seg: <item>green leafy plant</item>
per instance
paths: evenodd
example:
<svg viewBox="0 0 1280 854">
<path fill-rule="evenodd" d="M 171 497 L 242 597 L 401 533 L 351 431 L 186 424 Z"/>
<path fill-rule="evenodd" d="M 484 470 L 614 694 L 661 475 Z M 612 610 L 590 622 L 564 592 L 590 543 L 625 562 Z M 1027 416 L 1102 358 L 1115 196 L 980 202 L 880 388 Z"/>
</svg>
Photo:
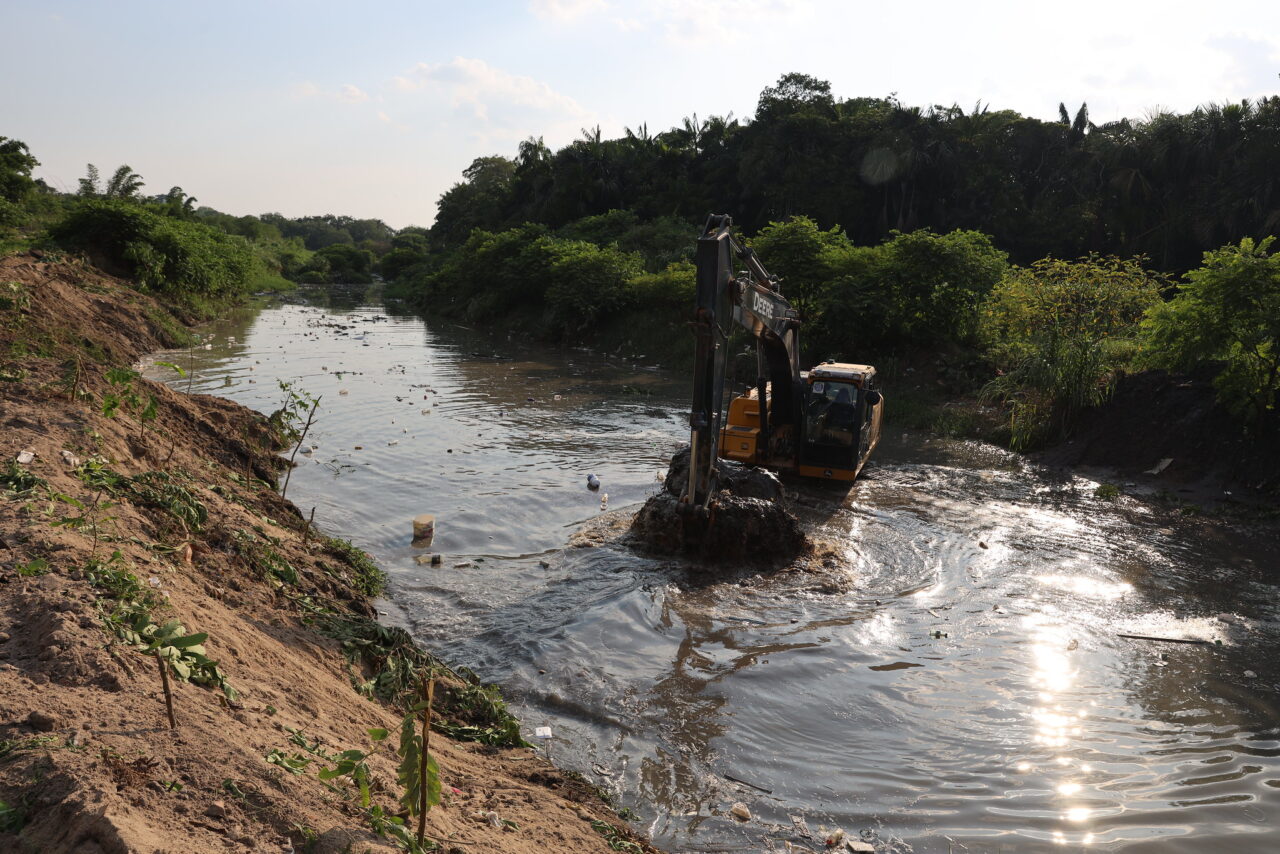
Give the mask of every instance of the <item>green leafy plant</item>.
<svg viewBox="0 0 1280 854">
<path fill-rule="evenodd" d="M 15 834 L 19 832 L 25 823 L 25 810 L 0 799 L 0 833 Z"/>
<path fill-rule="evenodd" d="M 112 616 L 110 622 L 118 637 L 144 654 L 153 655 L 168 665 L 168 669 L 181 680 L 219 689 L 228 701 L 233 702 L 238 699 L 238 693 L 229 683 L 216 662 L 208 657 L 204 644 L 208 637 L 207 633 L 187 633 L 182 623 L 174 618 L 158 625 L 145 607 L 135 604 L 121 609 Z"/>
<path fill-rule="evenodd" d="M 232 534 L 235 551 L 248 562 L 250 566 L 265 579 L 272 580 L 279 584 L 297 585 L 299 578 L 297 570 L 275 550 L 270 542 L 264 537 L 260 537 L 248 531 L 241 529 Z"/>
<path fill-rule="evenodd" d="M 313 761 L 313 757 L 308 757 L 297 753 L 287 754 L 277 749 L 273 749 L 263 758 L 266 762 L 278 766 L 291 774 L 300 776 L 306 773 L 306 768 Z"/>
<path fill-rule="evenodd" d="M 9 497 L 16 498 L 24 498 L 37 489 L 47 486 L 47 481 L 34 474 L 15 462 L 10 461 L 4 470 L 0 470 L 0 489 L 10 494 Z"/>
<path fill-rule="evenodd" d="M 104 377 L 108 382 L 110 390 L 103 395 L 101 407 L 101 414 L 108 418 L 114 418 L 118 410 L 123 406 L 134 410 L 142 405 L 142 400 L 133 387 L 133 381 L 140 376 L 137 372 L 130 369 L 118 367 L 112 367 L 105 370 Z"/>
<path fill-rule="evenodd" d="M 1280 252 L 1273 252 L 1274 236 L 1258 242 L 1249 239 L 1205 253 L 1202 267 L 1189 272 L 1171 300 L 1153 306 L 1142 325 L 1144 364 L 1183 370 L 1204 363 L 1219 362 L 1223 366 L 1213 382 L 1219 399 L 1238 417 L 1254 426 L 1275 409 L 1280 389 Z"/>
<path fill-rule="evenodd" d="M 458 720 L 434 719 L 432 728 L 465 739 L 470 737 L 494 746 L 514 747 L 529 746 L 520 735 L 519 721 L 509 712 L 497 686 L 484 686 L 474 673 L 462 668 L 454 670 L 416 645 L 411 635 L 400 627 L 386 626 L 364 617 L 330 615 L 317 616 L 316 627 L 321 633 L 338 640 L 350 665 L 368 666 L 373 673 L 366 679 L 357 678 L 354 667 L 349 670 L 353 686 L 359 692 L 405 709 L 417 703 L 422 675 L 428 673 L 440 679 L 438 705 L 444 715 Z"/>
<path fill-rule="evenodd" d="M 52 570 L 47 560 L 43 558 L 35 558 L 27 563 L 18 565 L 17 568 L 18 575 L 22 577 L 33 577 L 46 574 Z"/>
<path fill-rule="evenodd" d="M 1093 255 L 1074 262 L 1047 258 L 1024 268 L 1014 268 L 993 290 L 982 310 L 982 332 L 989 354 L 1001 372 L 984 390 L 984 396 L 1008 405 L 1013 448 L 1024 450 L 1068 429 L 1079 410 L 1104 402 L 1112 391 L 1115 371 L 1121 365 L 1117 354 L 1132 353 L 1131 341 L 1143 314 L 1158 298 L 1162 278 L 1143 269 L 1140 258 L 1127 260 Z"/>
<path fill-rule="evenodd" d="M 322 541 L 325 551 L 341 560 L 354 571 L 353 583 L 355 587 L 367 596 L 372 597 L 379 595 L 384 591 L 386 583 L 386 575 L 373 561 L 366 552 L 353 545 L 349 540 L 333 537 L 324 537 Z"/>
<path fill-rule="evenodd" d="M 184 531 L 199 531 L 207 520 L 207 509 L 184 484 L 182 478 L 168 472 L 158 471 L 145 472 L 132 476 L 121 475 L 108 467 L 104 459 L 94 456 L 84 461 L 74 472 L 86 484 L 117 497 L 125 497 L 138 504 L 164 510 L 180 523 Z"/>
<path fill-rule="evenodd" d="M 601 820 L 595 819 L 590 822 L 591 827 L 603 836 L 611 850 L 628 852 L 628 854 L 643 854 L 643 848 L 638 844 L 628 840 L 617 827 Z"/>
</svg>

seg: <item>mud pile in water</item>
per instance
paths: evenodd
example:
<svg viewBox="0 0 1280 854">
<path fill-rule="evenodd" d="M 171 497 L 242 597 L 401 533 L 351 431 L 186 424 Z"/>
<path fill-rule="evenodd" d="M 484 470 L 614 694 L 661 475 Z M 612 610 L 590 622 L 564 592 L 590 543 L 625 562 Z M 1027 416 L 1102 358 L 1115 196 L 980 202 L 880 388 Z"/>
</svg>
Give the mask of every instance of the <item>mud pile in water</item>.
<svg viewBox="0 0 1280 854">
<path fill-rule="evenodd" d="M 786 509 L 782 485 L 774 473 L 726 460 L 717 461 L 718 473 L 716 490 L 705 511 L 691 510 L 679 505 L 679 497 L 688 480 L 690 451 L 686 446 L 673 457 L 661 492 L 647 500 L 632 522 L 632 533 L 651 549 L 668 554 L 685 553 L 708 562 L 773 562 L 794 559 L 806 546 L 807 540 L 796 518 Z"/>
</svg>

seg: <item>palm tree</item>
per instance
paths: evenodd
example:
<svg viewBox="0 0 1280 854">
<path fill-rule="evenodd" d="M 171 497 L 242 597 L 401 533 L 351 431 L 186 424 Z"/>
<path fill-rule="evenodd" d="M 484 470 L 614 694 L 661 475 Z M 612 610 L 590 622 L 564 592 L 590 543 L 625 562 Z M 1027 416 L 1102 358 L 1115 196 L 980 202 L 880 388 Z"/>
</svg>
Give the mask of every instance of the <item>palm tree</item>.
<svg viewBox="0 0 1280 854">
<path fill-rule="evenodd" d="M 121 165 L 115 172 L 107 183 L 104 195 L 108 198 L 133 199 L 137 197 L 138 193 L 144 185 L 143 179 L 127 165 Z"/>
</svg>

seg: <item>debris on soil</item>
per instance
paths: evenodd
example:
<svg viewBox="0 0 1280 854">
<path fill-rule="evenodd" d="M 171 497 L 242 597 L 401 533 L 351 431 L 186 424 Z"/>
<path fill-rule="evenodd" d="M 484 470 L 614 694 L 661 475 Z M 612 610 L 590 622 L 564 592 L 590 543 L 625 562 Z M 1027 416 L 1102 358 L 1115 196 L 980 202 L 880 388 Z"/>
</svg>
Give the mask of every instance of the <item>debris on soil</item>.
<svg viewBox="0 0 1280 854">
<path fill-rule="evenodd" d="M 633 522 L 632 532 L 652 550 L 670 554 L 685 553 L 709 562 L 752 562 L 791 561 L 806 548 L 807 539 L 797 519 L 786 508 L 784 491 L 778 477 L 771 472 L 727 460 L 717 460 L 717 488 L 705 511 L 680 504 L 679 497 L 688 480 L 689 450 L 686 446 L 674 455 L 661 491 L 646 501 Z"/>
</svg>

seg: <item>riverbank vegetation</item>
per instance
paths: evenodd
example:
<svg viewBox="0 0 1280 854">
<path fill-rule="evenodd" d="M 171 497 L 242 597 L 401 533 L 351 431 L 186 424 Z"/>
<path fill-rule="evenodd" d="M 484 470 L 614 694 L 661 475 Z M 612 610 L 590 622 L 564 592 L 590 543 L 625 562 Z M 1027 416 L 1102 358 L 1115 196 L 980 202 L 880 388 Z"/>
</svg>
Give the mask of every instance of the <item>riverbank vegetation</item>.
<svg viewBox="0 0 1280 854">
<path fill-rule="evenodd" d="M 897 391 L 889 417 L 1033 448 L 1067 436 L 1080 412 L 1107 400 L 1121 374 L 1153 368 L 1213 372 L 1215 394 L 1252 437 L 1276 431 L 1278 265 L 1269 240 L 1280 227 L 1280 96 L 1094 124 L 1085 105 L 1046 121 L 983 105 L 914 107 L 889 98 L 838 98 L 822 80 L 790 73 L 761 93 L 754 116 L 689 117 L 665 132 L 642 125 L 610 140 L 596 127 L 557 151 L 531 136 L 513 154 L 478 157 L 440 199 L 434 225 L 393 230 L 380 221 L 335 217 L 232 216 L 198 206 L 181 188 L 146 198 L 138 176 L 123 166 L 104 182 L 91 166 L 76 195 L 57 194 L 30 177 L 35 160 L 19 141 L 0 140 L 0 249 L 48 239 L 97 256 L 150 287 L 192 303 L 282 282 L 390 281 L 390 292 L 421 312 L 517 329 L 549 342 L 582 345 L 680 369 L 692 358 L 685 326 L 693 296 L 693 240 L 707 212 L 728 212 L 801 313 L 805 362 L 836 358 L 877 363 Z M 755 371 L 743 357 L 742 376 Z"/>
<path fill-rule="evenodd" d="M 1085 105 L 1048 122 L 988 106 L 912 107 L 891 98 L 837 98 L 825 81 L 790 73 L 762 92 L 754 117 L 691 118 L 655 134 L 644 125 L 607 140 L 596 127 L 557 151 L 530 137 L 510 156 L 479 157 L 441 199 L 433 228 L 385 256 L 391 291 L 424 312 L 519 328 L 552 342 L 585 344 L 682 368 L 691 350 L 684 328 L 693 296 L 693 241 L 707 212 L 728 212 L 804 319 L 804 362 L 838 358 L 878 363 L 907 405 L 888 414 L 949 432 L 978 433 L 1027 450 L 1067 436 L 1081 411 L 1108 401 L 1120 375 L 1154 367 L 1215 372 L 1218 398 L 1255 436 L 1276 430 L 1276 298 L 1280 277 L 1267 237 L 1280 229 L 1280 97 L 1094 124 Z"/>
<path fill-rule="evenodd" d="M 382 221 L 329 215 L 291 219 L 274 213 L 236 217 L 197 204 L 198 200 L 176 185 L 162 194 L 146 195 L 143 177 L 123 164 L 106 177 L 91 163 L 74 192 L 59 192 L 31 174 L 40 162 L 22 141 L 0 137 L 0 256 L 32 248 L 84 253 L 95 263 L 134 282 L 140 288 L 162 295 L 193 317 L 210 317 L 222 306 L 255 292 L 290 289 L 298 282 L 374 282 L 377 259 L 391 250 L 395 232 Z"/>
</svg>

